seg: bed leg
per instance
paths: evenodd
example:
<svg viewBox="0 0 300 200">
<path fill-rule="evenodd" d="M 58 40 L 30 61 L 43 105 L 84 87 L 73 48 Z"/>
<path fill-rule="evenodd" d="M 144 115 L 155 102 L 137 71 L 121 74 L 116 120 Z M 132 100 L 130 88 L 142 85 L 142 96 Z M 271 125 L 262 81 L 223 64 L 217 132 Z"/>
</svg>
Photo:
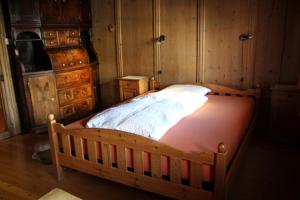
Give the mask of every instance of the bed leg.
<svg viewBox="0 0 300 200">
<path fill-rule="evenodd" d="M 215 182 L 215 192 L 214 199 L 221 200 L 226 199 L 226 186 L 225 182 L 226 176 L 226 165 L 227 151 L 226 147 L 224 143 L 220 143 L 218 146 L 218 154 L 217 152 L 216 157 Z"/>
<path fill-rule="evenodd" d="M 48 130 L 49 138 L 51 149 L 52 161 L 56 172 L 57 178 L 59 181 L 63 179 L 63 171 L 61 166 L 59 163 L 57 154 L 58 152 L 58 139 L 57 134 L 54 129 L 53 126 L 54 122 L 55 124 L 56 122 L 55 118 L 53 114 L 49 114 L 48 117 Z"/>
</svg>

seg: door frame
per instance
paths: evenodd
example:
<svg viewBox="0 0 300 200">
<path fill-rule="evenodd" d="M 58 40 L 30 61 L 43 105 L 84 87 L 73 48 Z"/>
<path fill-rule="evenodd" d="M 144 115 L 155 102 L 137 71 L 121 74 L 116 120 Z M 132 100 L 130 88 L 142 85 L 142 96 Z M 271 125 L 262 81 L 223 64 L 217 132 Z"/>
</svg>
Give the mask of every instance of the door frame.
<svg viewBox="0 0 300 200">
<path fill-rule="evenodd" d="M 8 138 L 12 133 L 12 135 L 19 134 L 21 131 L 20 121 L 19 116 L 14 89 L 11 69 L 8 51 L 7 46 L 6 33 L 4 25 L 5 22 L 2 13 L 4 12 L 0 12 L 0 75 L 3 75 L 4 79 L 4 80 L 0 82 L 0 87 L 2 88 L 3 100 L 4 108 L 7 121 L 7 127 L 9 134 L 5 134 Z M 3 11 L 1 1 L 0 2 L 0 10 Z M 0 137 L 0 139 L 4 139 L 2 138 Z"/>
</svg>

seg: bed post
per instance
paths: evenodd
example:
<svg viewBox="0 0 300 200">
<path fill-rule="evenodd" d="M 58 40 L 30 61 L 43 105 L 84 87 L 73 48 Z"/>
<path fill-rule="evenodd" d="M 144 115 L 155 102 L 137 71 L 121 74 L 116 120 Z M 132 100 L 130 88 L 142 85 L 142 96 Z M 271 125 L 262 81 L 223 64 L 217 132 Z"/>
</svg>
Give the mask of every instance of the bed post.
<svg viewBox="0 0 300 200">
<path fill-rule="evenodd" d="M 226 173 L 226 167 L 227 153 L 227 149 L 225 144 L 224 143 L 220 143 L 218 146 L 218 152 L 216 153 L 216 157 L 215 176 L 215 184 L 214 199 L 221 200 L 226 199 L 226 189 L 225 185 Z"/>
<path fill-rule="evenodd" d="M 57 178 L 58 180 L 62 180 L 63 176 L 62 172 L 63 174 L 62 168 L 59 163 L 57 155 L 58 151 L 58 139 L 57 134 L 54 129 L 53 124 L 56 123 L 55 117 L 53 114 L 49 114 L 48 117 L 48 130 L 49 138 L 51 149 L 52 161 L 54 165 L 54 167 L 56 171 Z"/>
</svg>

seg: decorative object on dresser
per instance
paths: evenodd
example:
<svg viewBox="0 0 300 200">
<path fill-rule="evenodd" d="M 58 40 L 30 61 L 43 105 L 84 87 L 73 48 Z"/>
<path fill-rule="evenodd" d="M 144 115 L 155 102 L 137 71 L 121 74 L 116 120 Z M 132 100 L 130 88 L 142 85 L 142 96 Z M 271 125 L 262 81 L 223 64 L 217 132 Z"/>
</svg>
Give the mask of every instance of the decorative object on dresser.
<svg viewBox="0 0 300 200">
<path fill-rule="evenodd" d="M 273 140 L 291 144 L 299 144 L 300 138 L 300 88 L 296 85 L 276 85 L 270 90 L 272 91 L 271 98 L 271 121 L 270 125 L 269 138 Z"/>
<path fill-rule="evenodd" d="M 148 77 L 142 76 L 126 76 L 119 79 L 120 96 L 120 100 L 123 101 L 134 97 L 144 93 L 148 91 L 149 85 L 148 81 Z"/>
<path fill-rule="evenodd" d="M 14 72 L 16 76 L 15 81 L 17 85 L 19 104 L 19 108 L 21 116 L 23 129 L 28 130 L 42 131 L 46 130 L 47 116 L 50 113 L 55 113 L 58 120 L 67 123 L 90 114 L 98 107 L 97 98 L 99 94 L 98 79 L 98 63 L 90 39 L 91 20 L 90 15 L 90 5 L 88 0 L 59 0 L 55 1 L 51 0 L 40 1 L 32 0 L 27 1 L 23 0 L 6 1 L 9 20 L 10 24 L 7 24 L 8 34 L 11 38 L 12 43 L 10 47 L 12 61 L 14 68 Z"/>
</svg>

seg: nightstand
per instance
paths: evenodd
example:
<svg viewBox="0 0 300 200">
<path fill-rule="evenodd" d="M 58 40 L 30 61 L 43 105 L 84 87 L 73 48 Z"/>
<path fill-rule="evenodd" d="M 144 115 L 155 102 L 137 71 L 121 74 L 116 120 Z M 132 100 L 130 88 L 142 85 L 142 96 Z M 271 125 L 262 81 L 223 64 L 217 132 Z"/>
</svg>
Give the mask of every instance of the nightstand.
<svg viewBox="0 0 300 200">
<path fill-rule="evenodd" d="M 120 96 L 120 100 L 123 101 L 134 97 L 144 93 L 148 91 L 148 77 L 142 76 L 126 76 L 119 79 Z"/>
<path fill-rule="evenodd" d="M 277 85 L 271 89 L 271 120 L 269 138 L 273 140 L 291 144 L 300 144 L 300 87 L 293 85 Z"/>
</svg>

